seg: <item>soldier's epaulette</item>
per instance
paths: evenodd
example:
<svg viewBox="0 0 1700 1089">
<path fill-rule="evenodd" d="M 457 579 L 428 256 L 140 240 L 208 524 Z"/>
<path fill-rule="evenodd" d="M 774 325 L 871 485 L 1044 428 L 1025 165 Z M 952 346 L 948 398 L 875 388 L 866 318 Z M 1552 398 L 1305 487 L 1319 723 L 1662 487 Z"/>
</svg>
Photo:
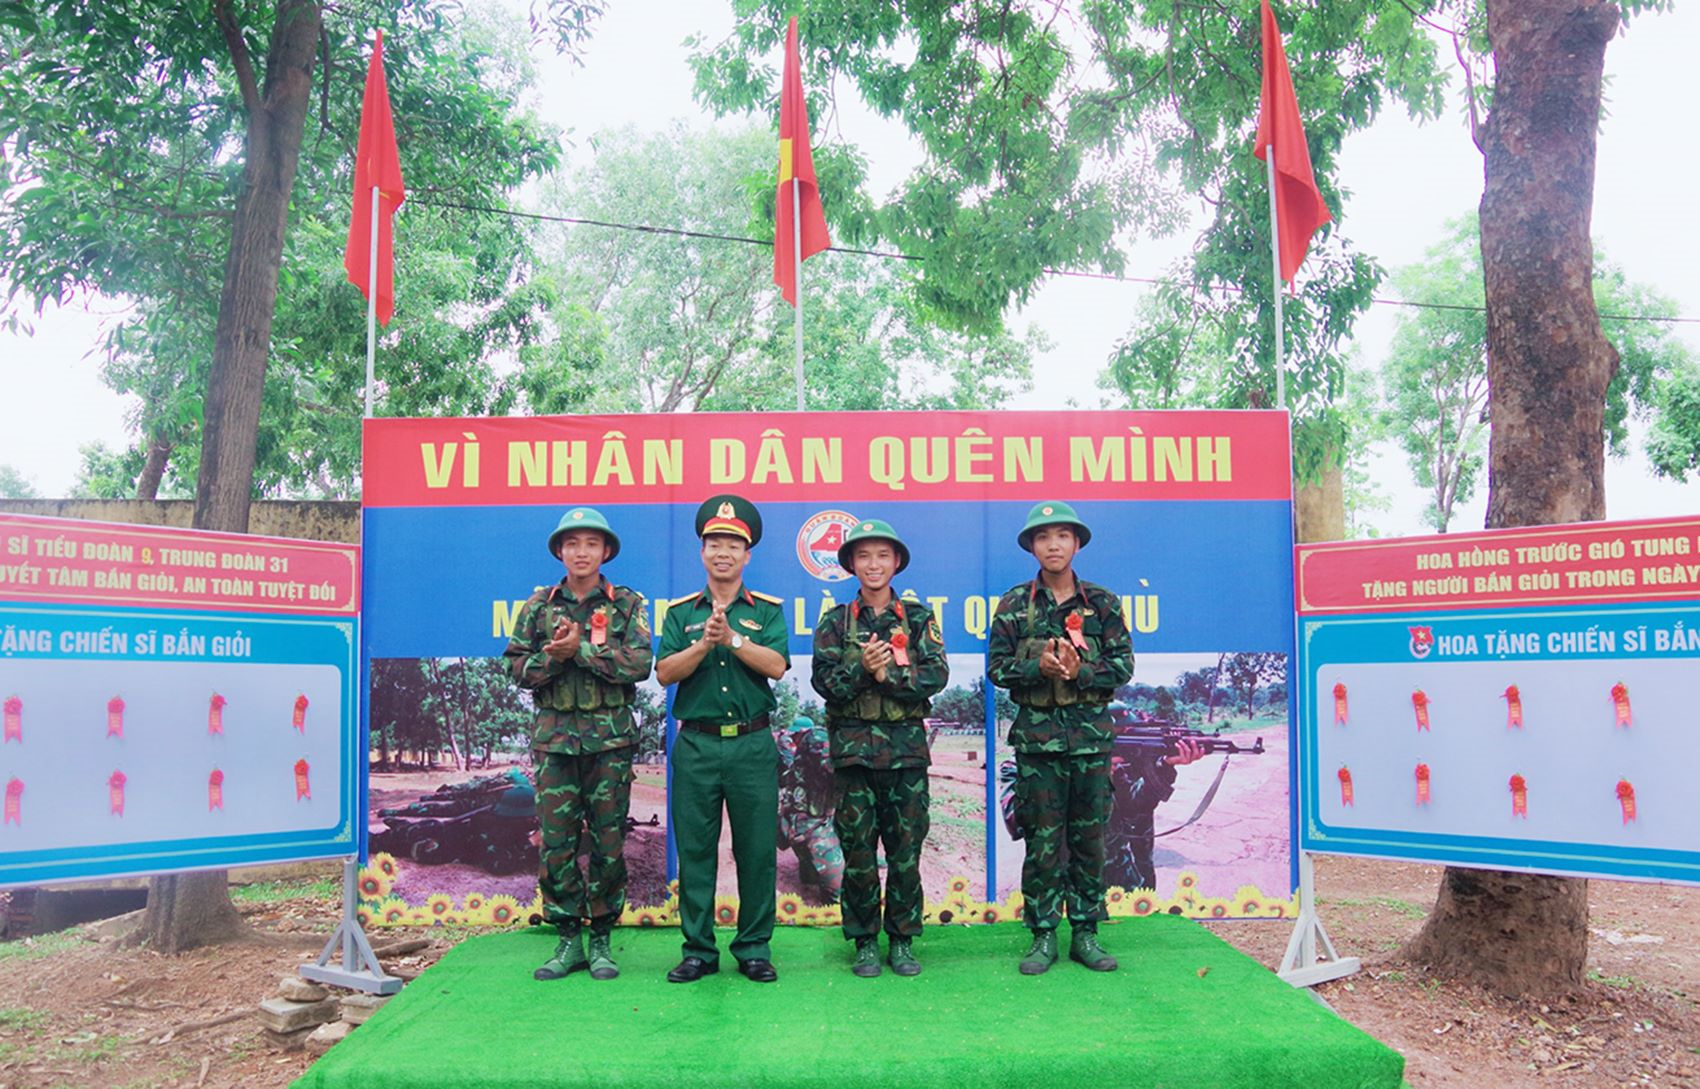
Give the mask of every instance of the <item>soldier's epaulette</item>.
<svg viewBox="0 0 1700 1089">
<path fill-rule="evenodd" d="M 695 600 L 700 596 L 700 591 L 697 591 L 669 601 L 668 606 L 670 609 Z"/>
<path fill-rule="evenodd" d="M 754 590 L 748 590 L 749 595 L 756 599 L 768 602 L 772 604 L 781 606 L 785 603 L 782 598 Z"/>
<path fill-rule="evenodd" d="M 635 598 L 641 602 L 645 599 L 641 593 L 630 587 L 622 585 L 614 585 L 614 596 L 617 598 L 624 596 Z"/>
</svg>

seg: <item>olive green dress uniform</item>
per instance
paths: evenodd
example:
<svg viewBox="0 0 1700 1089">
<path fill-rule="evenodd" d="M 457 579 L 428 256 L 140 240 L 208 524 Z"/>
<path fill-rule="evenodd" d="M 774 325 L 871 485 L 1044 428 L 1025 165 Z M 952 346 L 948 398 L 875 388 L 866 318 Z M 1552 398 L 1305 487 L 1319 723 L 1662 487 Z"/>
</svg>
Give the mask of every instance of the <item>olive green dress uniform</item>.
<svg viewBox="0 0 1700 1089">
<path fill-rule="evenodd" d="M 1038 577 L 1009 589 L 999 602 L 989 634 L 989 676 L 995 685 L 1008 689 L 1019 712 L 1008 737 L 1016 756 L 1015 796 L 1019 823 L 1027 830 L 1022 879 L 1025 922 L 1034 931 L 1055 930 L 1065 907 L 1075 930 L 1092 929 L 1104 916 L 1104 837 L 1112 802 L 1110 776 L 1113 735 L 1108 706 L 1117 688 L 1132 679 L 1133 651 L 1119 596 L 1076 576 L 1073 589 L 1059 600 Z M 1038 661 L 1049 639 L 1068 641 L 1073 626 L 1085 647 L 1075 646 L 1082 662 L 1073 680 L 1044 678 Z M 1032 524 L 1021 538 L 1027 548 Z"/>
<path fill-rule="evenodd" d="M 719 960 L 713 930 L 722 808 L 730 820 L 739 894 L 738 929 L 729 949 L 738 961 L 771 960 L 770 943 L 775 920 L 778 799 L 778 752 L 769 717 L 778 705 L 768 680 L 739 661 L 730 647 L 714 646 L 691 674 L 678 683 L 672 710 L 679 727 L 671 751 L 670 816 L 678 858 L 680 918 L 684 954 L 715 966 Z M 788 634 L 780 599 L 742 588 L 725 612 L 731 631 L 782 655 L 789 667 Z M 670 603 L 663 623 L 659 655 L 664 658 L 683 650 L 700 638 L 714 606 L 707 588 Z"/>
</svg>

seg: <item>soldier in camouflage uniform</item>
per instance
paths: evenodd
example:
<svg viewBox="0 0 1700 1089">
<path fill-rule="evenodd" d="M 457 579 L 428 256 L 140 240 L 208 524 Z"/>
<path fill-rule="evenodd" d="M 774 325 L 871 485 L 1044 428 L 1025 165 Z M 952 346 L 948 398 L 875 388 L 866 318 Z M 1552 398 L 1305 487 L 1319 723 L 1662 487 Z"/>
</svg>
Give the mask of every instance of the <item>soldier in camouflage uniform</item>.
<svg viewBox="0 0 1700 1089">
<path fill-rule="evenodd" d="M 626 901 L 626 867 L 623 853 L 638 733 L 633 712 L 636 684 L 650 676 L 653 658 L 644 598 L 630 589 L 612 585 L 601 573 L 601 565 L 617 556 L 621 544 L 602 515 L 590 507 L 567 510 L 548 542 L 550 553 L 562 561 L 566 574 L 558 584 L 537 590 L 520 610 L 505 656 L 516 682 L 532 692 L 537 706 L 532 739 L 536 769 L 536 803 L 541 836 L 539 880 L 546 922 L 556 925 L 562 937 L 552 957 L 533 973 L 540 980 L 558 979 L 588 966 L 593 980 L 612 979 L 618 975 L 609 940 Z M 588 833 L 587 867 L 582 876 L 576 862 L 582 833 Z M 592 927 L 588 957 L 580 929 L 586 918 Z"/>
<path fill-rule="evenodd" d="M 800 874 L 805 882 L 817 886 L 824 902 L 837 902 L 846 862 L 832 818 L 834 784 L 826 730 L 800 715 L 778 739 L 780 758 L 779 787 L 779 832 L 781 845 L 788 843 L 798 860 Z"/>
<path fill-rule="evenodd" d="M 927 715 L 931 697 L 942 690 L 949 677 L 939 622 L 923 604 L 897 600 L 889 583 L 909 564 L 909 551 L 887 523 L 867 519 L 850 530 L 839 550 L 839 563 L 861 583 L 857 597 L 823 615 L 814 634 L 812 685 L 824 699 L 838 794 L 833 818 L 846 856 L 841 903 L 844 935 L 855 943 L 852 972 L 865 978 L 879 975 L 880 888 L 877 855 L 883 844 L 887 866 L 884 925 L 889 945 L 887 961 L 898 975 L 913 976 L 922 970 L 912 946 L 922 927 L 923 893 L 918 864 L 929 823 Z"/>
<path fill-rule="evenodd" d="M 994 684 L 1008 689 L 1019 711 L 1008 737 L 1016 755 L 1016 808 L 1028 844 L 1021 877 L 1026 919 L 1034 940 L 1019 966 L 1023 974 L 1043 974 L 1057 959 L 1056 930 L 1065 906 L 1071 923 L 1070 957 L 1096 971 L 1114 970 L 1118 963 L 1097 943 L 1097 922 L 1104 917 L 1104 836 L 1111 809 L 1110 769 L 1113 738 L 1108 705 L 1116 689 L 1132 678 L 1133 652 L 1119 597 L 1078 577 L 1073 570 L 1074 555 L 1090 541 L 1090 531 L 1066 502 L 1036 504 L 1018 538 L 1022 548 L 1033 553 L 1041 566 L 1034 580 L 1012 587 L 999 602 L 989 635 L 989 676 Z"/>
</svg>

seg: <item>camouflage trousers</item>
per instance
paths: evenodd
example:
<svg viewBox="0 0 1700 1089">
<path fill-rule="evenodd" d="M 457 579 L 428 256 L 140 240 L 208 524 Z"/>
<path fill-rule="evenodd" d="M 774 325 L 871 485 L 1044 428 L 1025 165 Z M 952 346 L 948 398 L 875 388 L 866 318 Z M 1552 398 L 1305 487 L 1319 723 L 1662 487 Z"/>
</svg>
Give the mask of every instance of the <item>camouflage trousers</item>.
<svg viewBox="0 0 1700 1089">
<path fill-rule="evenodd" d="M 614 925 L 625 904 L 627 872 L 623 854 L 633 772 L 633 746 L 603 752 L 578 755 L 536 751 L 536 801 L 541 840 L 539 879 L 545 922 L 560 926 L 573 926 L 588 918 L 597 929 Z M 582 837 L 586 844 L 586 865 L 582 875 L 577 860 Z"/>
<path fill-rule="evenodd" d="M 846 864 L 839 837 L 829 817 L 793 817 L 791 832 L 792 849 L 799 862 L 801 876 L 804 881 L 818 885 L 827 901 L 836 901 L 839 897 Z"/>
<path fill-rule="evenodd" d="M 837 797 L 833 821 L 844 853 L 843 883 L 840 897 L 843 931 L 847 939 L 876 936 L 881 928 L 879 849 L 883 844 L 887 868 L 883 929 L 892 936 L 914 937 L 921 932 L 924 905 L 919 866 L 922 846 L 930 826 L 928 768 L 923 767 L 876 770 L 848 765 L 836 770 Z"/>
<path fill-rule="evenodd" d="M 1076 754 L 1017 753 L 1015 793 L 1019 821 L 1026 830 L 1026 853 L 1022 870 L 1023 915 L 1030 930 L 1055 929 L 1065 908 L 1073 924 L 1094 924 L 1107 915 L 1104 909 L 1105 830 L 1111 813 L 1110 754 Z"/>
</svg>

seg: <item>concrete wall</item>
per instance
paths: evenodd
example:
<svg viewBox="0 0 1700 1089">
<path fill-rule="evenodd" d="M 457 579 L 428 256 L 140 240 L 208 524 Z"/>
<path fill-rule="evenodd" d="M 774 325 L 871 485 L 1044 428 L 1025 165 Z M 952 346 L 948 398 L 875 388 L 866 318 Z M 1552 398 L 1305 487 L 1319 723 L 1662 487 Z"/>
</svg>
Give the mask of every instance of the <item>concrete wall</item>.
<svg viewBox="0 0 1700 1089">
<path fill-rule="evenodd" d="M 314 540 L 358 543 L 360 530 L 359 503 L 350 501 L 256 501 L 251 507 L 249 532 L 259 535 Z M 164 500 L 160 501 L 69 499 L 0 499 L 0 511 L 30 515 L 188 528 L 191 523 L 194 503 L 189 500 Z"/>
</svg>

